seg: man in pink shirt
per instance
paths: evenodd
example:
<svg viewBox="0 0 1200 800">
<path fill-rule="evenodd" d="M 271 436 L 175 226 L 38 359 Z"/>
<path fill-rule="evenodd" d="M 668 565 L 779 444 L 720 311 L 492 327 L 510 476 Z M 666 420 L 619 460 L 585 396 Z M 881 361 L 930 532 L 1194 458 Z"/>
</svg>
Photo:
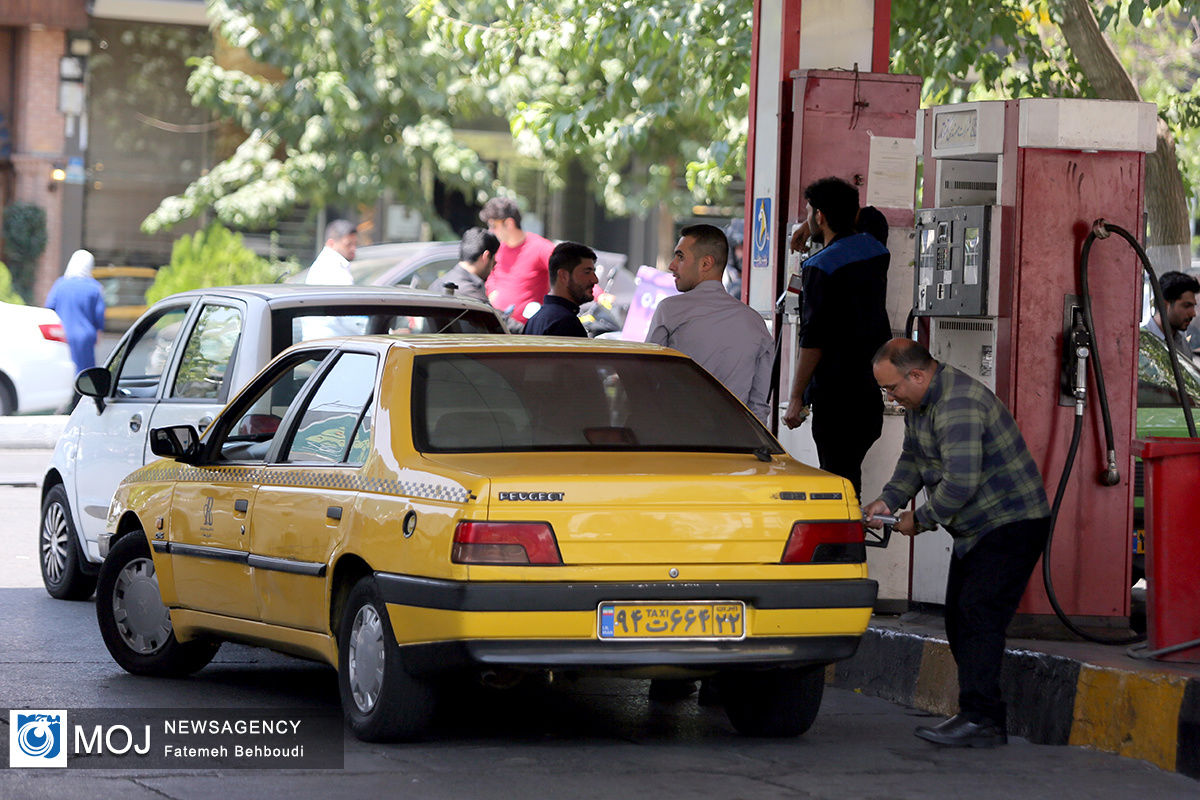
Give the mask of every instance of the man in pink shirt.
<svg viewBox="0 0 1200 800">
<path fill-rule="evenodd" d="M 515 201 L 505 197 L 494 197 L 487 202 L 480 214 L 480 218 L 501 243 L 497 253 L 495 266 L 486 283 L 488 297 L 493 307 L 524 323 L 536 310 L 550 288 L 548 261 L 555 244 L 542 236 L 521 230 L 521 213 Z"/>
</svg>

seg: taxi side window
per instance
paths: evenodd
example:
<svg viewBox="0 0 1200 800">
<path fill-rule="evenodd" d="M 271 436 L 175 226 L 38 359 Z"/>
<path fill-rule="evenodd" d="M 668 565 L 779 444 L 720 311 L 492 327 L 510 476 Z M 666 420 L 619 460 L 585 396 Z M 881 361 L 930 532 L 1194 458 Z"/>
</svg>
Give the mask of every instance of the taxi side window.
<svg viewBox="0 0 1200 800">
<path fill-rule="evenodd" d="M 168 397 L 216 400 L 224 398 L 227 376 L 242 329 L 242 317 L 240 311 L 235 307 L 214 304 L 204 307 L 187 341 L 173 386 Z"/>
<path fill-rule="evenodd" d="M 220 420 L 221 429 L 214 436 L 214 446 L 220 460 L 261 462 L 265 459 L 277 435 L 284 416 L 307 382 L 326 358 L 329 351 L 321 350 L 298 354 L 249 395 L 242 395 Z"/>
<path fill-rule="evenodd" d="M 374 355 L 358 353 L 343 353 L 325 375 L 304 409 L 287 453 L 282 460 L 286 462 L 348 463 L 362 463 L 368 451 L 370 422 L 368 412 L 374 389 L 377 359 Z"/>
<path fill-rule="evenodd" d="M 190 307 L 185 305 L 164 309 L 147 325 L 139 328 L 124 345 L 124 353 L 112 360 L 113 380 L 117 397 L 136 398 L 147 398 L 154 397 L 163 372 L 169 364 L 174 343 Z"/>
</svg>

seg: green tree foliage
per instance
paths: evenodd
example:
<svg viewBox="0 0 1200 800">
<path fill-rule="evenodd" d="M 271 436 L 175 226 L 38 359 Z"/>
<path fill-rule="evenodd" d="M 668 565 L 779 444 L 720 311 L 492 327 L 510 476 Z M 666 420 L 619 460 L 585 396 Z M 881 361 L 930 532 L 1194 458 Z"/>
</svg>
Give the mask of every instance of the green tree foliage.
<svg viewBox="0 0 1200 800">
<path fill-rule="evenodd" d="M 232 156 L 192 183 L 183 194 L 167 198 L 142 226 L 151 233 L 211 210 L 225 224 L 246 228 L 269 224 L 298 202 L 347 206 L 373 202 L 388 188 L 406 203 L 419 207 L 425 198 L 421 175 L 426 164 L 432 164 L 443 181 L 476 197 L 496 189 L 491 172 L 472 149 L 457 142 L 449 124 L 483 113 L 487 106 L 483 88 L 474 77 L 471 62 L 432 39 L 422 23 L 407 16 L 405 4 L 384 0 L 209 0 L 208 9 L 221 35 L 235 47 L 244 48 L 256 62 L 280 69 L 284 78 L 278 82 L 221 66 L 213 56 L 196 59 L 188 88 L 195 102 L 238 124 L 249 135 Z M 477 4 L 490 14 L 487 2 Z"/>
<path fill-rule="evenodd" d="M 722 197 L 731 179 L 745 171 L 752 5 L 744 0 L 657 0 L 632 3 L 621 0 L 559 0 L 547 3 L 507 2 L 491 25 L 481 27 L 462 15 L 463 2 L 422 0 L 413 15 L 427 21 L 442 41 L 468 55 L 478 66 L 477 75 L 496 87 L 519 149 L 561 172 L 575 158 L 597 178 L 597 190 L 610 211 L 620 214 L 648 208 L 664 200 L 686 205 Z M 680 177 L 685 176 L 691 194 L 678 192 Z"/>
<path fill-rule="evenodd" d="M 10 272 L 13 289 L 26 299 L 31 299 L 37 260 L 44 252 L 47 242 L 46 214 L 44 209 L 35 204 L 26 202 L 13 202 L 4 209 L 3 222 L 4 249 L 11 265 Z"/>
<path fill-rule="evenodd" d="M 455 141 L 450 126 L 493 111 L 508 118 L 518 151 L 539 159 L 549 173 L 561 175 L 573 160 L 595 177 L 595 189 L 611 212 L 631 212 L 664 202 L 716 201 L 745 167 L 752 4 L 747 0 L 546 0 L 409 0 L 208 0 L 222 33 L 261 62 L 279 67 L 286 77 L 276 84 L 221 67 L 211 58 L 199 61 L 189 86 L 196 101 L 243 126 L 249 136 L 235 155 L 192 184 L 183 195 L 167 199 L 146 223 L 149 230 L 214 208 L 220 218 L 238 226 L 266 222 L 295 202 L 373 202 L 386 187 L 414 206 L 423 198 L 417 175 L 427 163 L 451 186 L 481 194 L 500 190 L 475 152 Z M 892 2 L 894 71 L 925 75 L 924 103 L 1004 96 L 1096 96 L 1073 47 L 1093 48 L 1102 38 L 1068 41 L 1062 31 L 1065 15 L 1085 9 L 1113 39 L 1157 29 L 1170 14 L 1180 42 L 1189 34 L 1186 23 L 1200 4 L 1167 0 L 997 0 L 985 9 L 964 0 Z M 1163 65 L 1160 81 L 1138 73 L 1145 99 L 1155 102 L 1180 136 L 1200 115 L 1188 70 Z"/>
<path fill-rule="evenodd" d="M 159 269 L 155 281 L 147 293 L 147 302 L 152 303 L 177 292 L 204 287 L 249 284 L 273 283 L 279 275 L 279 269 L 268 260 L 260 257 L 244 245 L 241 234 L 234 233 L 216 222 L 193 235 L 180 237 L 173 246 L 170 264 Z"/>
<path fill-rule="evenodd" d="M 6 265 L 0 261 L 0 302 L 4 302 L 12 304 L 25 305 L 25 300 L 13 289 L 11 274 Z"/>
</svg>

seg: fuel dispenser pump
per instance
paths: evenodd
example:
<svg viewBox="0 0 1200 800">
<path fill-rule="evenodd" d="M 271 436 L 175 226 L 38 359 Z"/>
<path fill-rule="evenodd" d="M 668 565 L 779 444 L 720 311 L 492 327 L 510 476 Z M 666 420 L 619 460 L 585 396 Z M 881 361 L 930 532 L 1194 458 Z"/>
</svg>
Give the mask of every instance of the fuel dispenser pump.
<svg viewBox="0 0 1200 800">
<path fill-rule="evenodd" d="M 1063 375 L 1075 399 L 1075 420 L 1067 456 L 1051 508 L 1051 529 L 1043 560 L 1043 585 L 1054 612 L 1066 627 L 1081 638 L 1104 644 L 1134 644 L 1145 640 L 1144 636 L 1109 638 L 1094 635 L 1074 624 L 1058 602 L 1051 566 L 1054 536 L 1065 490 L 1070 479 L 1082 432 L 1086 399 L 1089 357 L 1095 353 L 1096 347 L 1092 334 L 1094 328 L 1089 281 L 1089 257 L 1093 243 L 1116 233 L 1127 241 L 1137 254 L 1151 286 L 1156 309 L 1162 320 L 1167 319 L 1166 306 L 1157 277 L 1142 247 L 1129 232 L 1101 218 L 1094 222 L 1081 251 L 1079 266 L 1081 305 L 1072 309 L 1072 325 L 1064 337 L 1063 358 Z M 1103 418 L 1107 449 L 1106 462 L 1097 479 L 1102 486 L 1117 486 L 1120 482 L 1113 428 L 1101 363 L 1098 358 L 1093 361 L 1099 406 Z M 1190 436 L 1195 439 L 1196 430 L 1173 339 L 1168 337 L 1166 343 L 1176 386 Z M 1196 646 L 1200 640 L 1178 643 L 1155 651 L 1131 653 L 1140 657 L 1155 657 Z"/>
<path fill-rule="evenodd" d="M 924 166 L 923 208 L 917 210 L 913 313 L 934 358 L 963 370 L 990 387 L 1012 411 L 1050 489 L 1057 488 L 1058 536 L 1047 566 L 1057 580 L 1057 593 L 1031 584 L 1018 612 L 1029 622 L 1051 621 L 1057 612 L 1085 627 L 1126 628 L 1129 610 L 1129 533 L 1132 527 L 1133 489 L 1130 472 L 1135 397 L 1140 275 L 1132 251 L 1106 247 L 1092 256 L 1106 280 L 1103 293 L 1089 299 L 1075 260 L 1097 217 L 1134 229 L 1141 225 L 1145 153 L 1154 151 L 1156 110 L 1152 104 L 1089 100 L 1029 99 L 958 104 L 925 110 L 917 129 Z M 951 539 L 944 531 L 913 539 L 912 601 L 942 603 Z M 1107 435 L 1100 437 L 1097 404 L 1087 402 L 1087 365 L 1109 376 Z M 1101 463 L 1103 480 L 1053 481 L 1077 454 L 1087 463 Z"/>
</svg>

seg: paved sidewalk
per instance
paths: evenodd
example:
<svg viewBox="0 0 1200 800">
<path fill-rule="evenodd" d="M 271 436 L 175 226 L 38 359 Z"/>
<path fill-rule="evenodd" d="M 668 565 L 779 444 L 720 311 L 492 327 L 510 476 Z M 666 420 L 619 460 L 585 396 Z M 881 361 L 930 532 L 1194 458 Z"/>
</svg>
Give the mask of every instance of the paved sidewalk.
<svg viewBox="0 0 1200 800">
<path fill-rule="evenodd" d="M 14 415 L 12 416 L 0 416 L 0 450 L 53 449 L 67 422 L 68 415 Z"/>
<path fill-rule="evenodd" d="M 1200 779 L 1200 663 L 1164 662 L 1133 658 L 1126 647 L 1087 643 L 1009 638 L 1001 684 L 1009 707 L 1009 731 L 1039 744 L 1065 744 L 1088 747 L 1150 762 L 1162 768 Z M 945 638 L 944 623 L 939 615 L 910 613 L 900 616 L 875 616 L 855 657 L 832 668 L 834 685 L 947 716 L 957 712 L 957 672 Z"/>
</svg>

